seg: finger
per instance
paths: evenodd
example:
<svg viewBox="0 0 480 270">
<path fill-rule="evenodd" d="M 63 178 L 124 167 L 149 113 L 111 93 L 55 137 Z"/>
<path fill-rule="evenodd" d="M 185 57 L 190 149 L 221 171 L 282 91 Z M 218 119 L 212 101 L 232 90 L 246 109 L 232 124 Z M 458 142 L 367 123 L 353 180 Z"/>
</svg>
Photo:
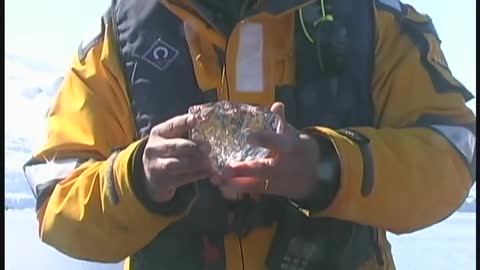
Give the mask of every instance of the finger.
<svg viewBox="0 0 480 270">
<path fill-rule="evenodd" d="M 164 196 L 166 192 L 171 192 L 180 187 L 201 180 L 209 178 L 212 172 L 203 170 L 203 171 L 190 172 L 172 177 L 168 178 L 157 178 L 157 180 L 152 186 L 154 190 L 149 191 L 155 194 L 159 194 L 160 196 Z M 164 184 L 169 183 L 166 185 Z"/>
<path fill-rule="evenodd" d="M 270 189 L 266 189 L 265 186 L 266 181 L 264 178 L 250 177 L 238 177 L 232 178 L 227 180 L 220 188 L 223 191 L 227 193 L 266 193 L 270 191 Z"/>
<path fill-rule="evenodd" d="M 298 138 L 295 136 L 290 136 L 282 134 L 278 134 L 270 132 L 256 132 L 250 134 L 247 138 L 247 142 L 252 145 L 262 147 L 279 152 L 289 152 L 293 150 L 295 146 L 298 142 Z"/>
<path fill-rule="evenodd" d="M 196 142 L 184 139 L 179 138 L 173 139 L 164 140 L 157 146 L 151 149 L 158 152 L 158 157 L 167 157 L 190 156 L 203 154 L 205 155 L 209 155 L 211 149 L 210 146 L 207 142 L 201 141 Z"/>
<path fill-rule="evenodd" d="M 165 138 L 175 138 L 180 137 L 191 129 L 195 127 L 198 121 L 193 115 L 187 114 L 174 117 L 164 122 L 159 124 L 152 129 L 152 135 L 156 135 Z"/>
<path fill-rule="evenodd" d="M 272 159 L 261 159 L 259 160 L 249 161 L 230 163 L 221 171 L 220 176 L 223 178 L 228 180 L 232 178 L 242 177 L 265 178 L 271 178 L 275 169 Z"/>
<path fill-rule="evenodd" d="M 285 113 L 285 105 L 281 102 L 276 102 L 271 106 L 270 110 L 275 113 L 280 117 L 282 121 L 284 121 L 286 120 Z"/>
<path fill-rule="evenodd" d="M 288 135 L 293 136 L 293 135 L 298 136 L 298 131 L 292 126 L 287 122 L 285 112 L 285 106 L 283 103 L 279 102 L 275 102 L 271 107 L 271 111 L 277 114 L 280 118 L 280 123 L 281 129 L 280 127 L 281 132 L 280 133 Z"/>
<path fill-rule="evenodd" d="M 209 142 L 204 140 L 198 139 L 194 139 L 196 140 L 190 140 L 197 144 L 201 152 L 206 155 L 210 155 L 212 148 Z"/>
<path fill-rule="evenodd" d="M 277 133 L 278 132 L 283 133 L 283 132 L 285 128 L 288 124 L 286 120 L 285 113 L 285 107 L 283 103 L 281 102 L 276 102 L 271 106 L 270 110 L 279 117 L 280 122 L 279 125 Z"/>
<path fill-rule="evenodd" d="M 179 158 L 162 158 L 158 165 L 158 169 L 162 171 L 169 176 L 176 176 L 186 174 L 192 172 L 208 170 L 208 171 L 212 171 L 212 167 L 209 158 L 204 156 L 203 157 L 195 156 L 186 156 Z"/>
<path fill-rule="evenodd" d="M 176 187 L 178 187 L 192 183 L 196 182 L 200 180 L 207 179 L 212 175 L 212 172 L 208 170 L 202 170 L 204 171 L 200 171 L 188 173 L 181 175 L 177 175 L 174 180 L 176 184 Z"/>
</svg>

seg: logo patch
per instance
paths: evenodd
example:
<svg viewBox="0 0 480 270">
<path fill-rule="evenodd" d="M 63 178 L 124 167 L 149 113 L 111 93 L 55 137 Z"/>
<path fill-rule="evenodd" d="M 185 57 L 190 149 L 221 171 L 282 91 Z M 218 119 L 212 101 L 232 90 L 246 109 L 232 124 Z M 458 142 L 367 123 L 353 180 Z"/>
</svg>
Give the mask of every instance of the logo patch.
<svg viewBox="0 0 480 270">
<path fill-rule="evenodd" d="M 161 71 L 165 70 L 173 61 L 179 54 L 178 50 L 171 46 L 161 39 L 158 39 L 147 52 L 143 55 L 143 59 L 151 64 Z"/>
</svg>

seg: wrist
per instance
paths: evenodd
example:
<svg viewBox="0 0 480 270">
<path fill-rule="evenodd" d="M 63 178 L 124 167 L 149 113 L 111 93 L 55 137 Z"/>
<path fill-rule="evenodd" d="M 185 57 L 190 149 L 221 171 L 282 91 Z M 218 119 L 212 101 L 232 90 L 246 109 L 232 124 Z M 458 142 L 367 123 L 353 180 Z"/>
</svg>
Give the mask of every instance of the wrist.
<svg viewBox="0 0 480 270">
<path fill-rule="evenodd" d="M 336 195 L 340 185 L 340 176 L 341 172 L 340 167 L 340 162 L 337 154 L 332 142 L 326 137 L 306 134 L 315 140 L 315 147 L 317 151 L 317 155 L 315 171 L 312 182 L 315 182 L 312 192 L 305 198 L 297 202 L 301 207 L 313 211 L 320 211 L 327 208 L 332 202 Z"/>
</svg>

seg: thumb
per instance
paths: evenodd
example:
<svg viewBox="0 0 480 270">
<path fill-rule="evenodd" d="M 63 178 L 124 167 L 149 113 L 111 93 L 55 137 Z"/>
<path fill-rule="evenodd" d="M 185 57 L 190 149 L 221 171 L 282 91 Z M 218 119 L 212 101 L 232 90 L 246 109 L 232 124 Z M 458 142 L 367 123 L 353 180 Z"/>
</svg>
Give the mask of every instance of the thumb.
<svg viewBox="0 0 480 270">
<path fill-rule="evenodd" d="M 284 103 L 280 102 L 276 102 L 271 106 L 270 110 L 279 116 L 281 125 L 280 129 L 282 134 L 296 136 L 298 135 L 298 131 L 292 126 L 287 122 L 285 114 L 285 107 Z"/>
<path fill-rule="evenodd" d="M 289 134 L 290 132 L 290 125 L 287 123 L 285 113 L 285 105 L 281 102 L 276 102 L 271 106 L 270 110 L 274 113 L 278 115 L 280 119 L 280 128 L 279 126 L 280 133 L 285 134 Z"/>
<path fill-rule="evenodd" d="M 280 117 L 282 122 L 285 122 L 285 105 L 281 102 L 276 102 L 271 106 L 270 110 L 275 113 Z"/>
</svg>

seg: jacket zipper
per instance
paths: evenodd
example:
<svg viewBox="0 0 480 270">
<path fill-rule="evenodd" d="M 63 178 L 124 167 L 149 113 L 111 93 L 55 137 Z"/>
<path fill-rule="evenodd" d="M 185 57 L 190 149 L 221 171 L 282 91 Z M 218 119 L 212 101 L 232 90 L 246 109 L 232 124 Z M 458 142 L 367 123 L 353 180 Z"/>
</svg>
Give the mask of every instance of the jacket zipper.
<svg viewBox="0 0 480 270">
<path fill-rule="evenodd" d="M 226 41 L 224 55 L 224 67 L 223 65 L 225 83 L 226 89 L 225 88 L 226 92 L 227 100 L 230 101 L 230 90 L 228 77 L 227 66 L 228 59 L 227 55 L 229 42 L 230 41 L 231 33 L 233 33 L 237 27 L 237 24 L 233 29 Z"/>
<path fill-rule="evenodd" d="M 245 270 L 245 262 L 244 257 L 243 246 L 241 236 L 237 236 L 239 240 L 240 249 L 241 261 L 241 267 L 242 265 L 241 269 L 244 270 Z"/>
</svg>

